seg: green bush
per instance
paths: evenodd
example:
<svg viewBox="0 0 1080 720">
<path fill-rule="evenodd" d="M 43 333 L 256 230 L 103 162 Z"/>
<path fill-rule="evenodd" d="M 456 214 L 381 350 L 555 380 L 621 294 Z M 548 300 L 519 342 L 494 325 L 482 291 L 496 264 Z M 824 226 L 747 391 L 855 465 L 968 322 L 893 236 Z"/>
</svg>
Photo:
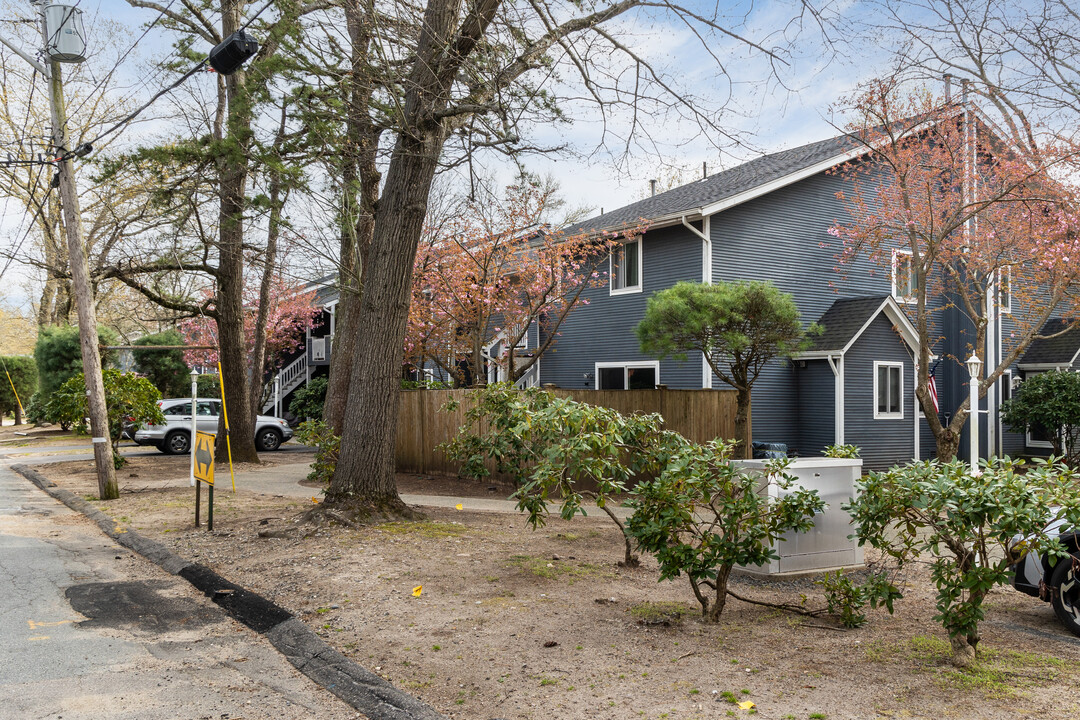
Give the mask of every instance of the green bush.
<svg viewBox="0 0 1080 720">
<path fill-rule="evenodd" d="M 34 356 L 38 372 L 39 389 L 41 396 L 39 402 L 43 407 L 57 389 L 75 375 L 83 371 L 81 351 L 78 328 L 71 326 L 46 326 L 40 328 L 34 351 Z M 117 344 L 116 335 L 111 329 L 99 326 L 98 331 L 99 346 Z M 115 362 L 115 352 L 102 350 L 100 355 L 103 368 Z"/>
<path fill-rule="evenodd" d="M 704 445 L 689 443 L 666 458 L 661 474 L 654 479 L 639 482 L 629 503 L 635 510 L 626 528 L 639 547 L 654 554 L 660 564 L 660 578 L 667 581 L 685 573 L 707 621 L 717 622 L 725 607 L 729 574 L 735 565 L 757 566 L 778 558 L 774 548 L 786 531 L 806 531 L 813 527 L 813 517 L 826 506 L 816 491 L 795 486 L 796 479 L 785 471 L 790 460 L 770 461 L 764 471 L 745 469 L 730 460 L 736 443 L 717 440 Z"/>
<path fill-rule="evenodd" d="M 867 619 L 862 609 L 868 604 L 873 608 L 884 605 L 890 614 L 893 612 L 893 602 L 903 596 L 884 572 L 870 573 L 862 583 L 856 583 L 850 575 L 839 570 L 835 572 L 827 572 L 814 583 L 821 586 L 825 595 L 829 613 L 837 615 L 844 627 L 855 628 L 864 625 Z"/>
<path fill-rule="evenodd" d="M 1052 371 L 1036 374 L 1026 379 L 1020 386 L 1013 399 L 1004 403 L 1002 407 L 1002 419 L 1013 430 L 1024 434 L 1030 427 L 1045 431 L 1053 445 L 1053 453 L 1075 467 L 1080 461 L 1080 373 L 1069 371 Z"/>
<path fill-rule="evenodd" d="M 132 351 L 136 370 L 148 378 L 165 398 L 187 397 L 190 392 L 190 370 L 184 359 L 184 351 L 177 349 L 160 350 L 162 349 L 146 350 L 136 349 Z M 135 341 L 134 345 L 147 347 L 162 346 L 177 346 L 186 344 L 183 337 L 177 330 L 167 330 L 159 333 L 142 337 Z"/>
<path fill-rule="evenodd" d="M 307 477 L 308 480 L 321 483 L 328 487 L 336 466 L 340 449 L 340 437 L 334 434 L 329 426 L 321 420 L 310 420 L 300 424 L 295 435 L 296 440 L 304 445 L 313 446 L 317 448 L 311 471 Z"/>
<path fill-rule="evenodd" d="M 36 364 L 33 358 L 28 356 L 4 356 L 0 365 L 0 418 L 9 413 L 14 415 L 18 425 L 25 421 L 23 414 L 37 388 L 38 377 Z M 12 383 L 18 396 L 13 392 Z M 19 400 L 22 405 L 21 410 Z"/>
<path fill-rule="evenodd" d="M 607 505 L 610 496 L 628 492 L 628 483 L 635 475 L 655 469 L 666 447 L 685 444 L 685 439 L 675 433 L 661 431 L 662 419 L 658 414 L 623 416 L 613 410 L 555 397 L 552 393 L 535 388 L 517 390 L 507 383 L 490 385 L 471 394 L 465 422 L 455 439 L 441 447 L 450 458 L 462 461 L 462 476 L 481 478 L 490 474 L 486 464 L 491 459 L 499 472 L 511 475 L 519 487 L 514 494 L 519 510 L 528 513 L 528 522 L 534 528 L 544 525 L 550 497 L 561 499 L 560 517 L 568 520 L 583 511 L 583 501 L 592 498 L 624 534 L 624 564 L 637 565 L 631 539 L 621 521 Z M 487 428 L 481 435 L 473 431 L 475 427 Z M 453 410 L 458 404 L 452 402 L 444 409 Z"/>
<path fill-rule="evenodd" d="M 203 374 L 198 376 L 197 381 L 197 394 L 198 398 L 207 399 L 220 399 L 220 386 L 217 374 Z M 184 391 L 176 397 L 190 397 L 190 375 L 188 381 L 185 387 Z"/>
<path fill-rule="evenodd" d="M 321 376 L 311 380 L 306 385 L 295 392 L 289 405 L 289 411 L 296 417 L 300 419 L 322 420 L 324 406 L 328 383 L 328 377 Z"/>
<path fill-rule="evenodd" d="M 826 446 L 823 456 L 831 458 L 850 459 L 858 458 L 860 454 L 860 449 L 854 445 L 834 445 Z"/>
<path fill-rule="evenodd" d="M 974 659 L 980 637 L 978 625 L 984 618 L 983 601 L 993 587 L 1010 582 L 1009 568 L 1029 550 L 1052 556 L 1065 556 L 1063 545 L 1044 530 L 1049 523 L 1062 518 L 1075 528 L 1080 522 L 1080 477 L 1064 465 L 1039 461 L 1031 467 L 1005 457 L 990 460 L 979 475 L 972 475 L 966 462 L 920 462 L 870 474 L 857 485 L 856 499 L 843 507 L 852 515 L 860 545 L 869 543 L 903 564 L 928 557 L 937 591 L 937 619 L 951 637 L 954 665 L 969 666 Z M 1027 538 L 1021 543 L 1012 542 L 1016 536 Z"/>
<path fill-rule="evenodd" d="M 118 453 L 118 446 L 125 422 L 153 425 L 164 424 L 165 420 L 158 405 L 161 395 L 149 380 L 133 373 L 123 373 L 115 369 L 103 370 L 103 378 L 108 418 L 108 427 L 115 467 L 120 468 L 127 461 Z M 45 409 L 46 419 L 68 427 L 74 426 L 79 432 L 85 433 L 87 429 L 88 406 L 84 376 L 80 373 L 70 379 L 54 392 Z"/>
</svg>

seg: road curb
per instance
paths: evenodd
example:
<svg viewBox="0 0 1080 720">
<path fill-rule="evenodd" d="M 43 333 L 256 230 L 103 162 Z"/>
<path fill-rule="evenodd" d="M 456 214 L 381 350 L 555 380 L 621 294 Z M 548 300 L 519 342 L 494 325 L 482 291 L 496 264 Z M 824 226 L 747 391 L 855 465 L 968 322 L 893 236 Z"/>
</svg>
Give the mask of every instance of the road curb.
<svg viewBox="0 0 1080 720">
<path fill-rule="evenodd" d="M 11 469 L 57 500 L 91 520 L 107 535 L 121 545 L 145 557 L 165 570 L 188 581 L 232 617 L 265 637 L 300 672 L 372 720 L 448 720 L 445 716 L 420 700 L 397 689 L 388 681 L 356 664 L 328 645 L 302 622 L 285 609 L 260 595 L 231 582 L 204 566 L 184 559 L 160 543 L 118 526 L 114 521 L 83 498 L 58 486 L 42 474 L 25 464 L 14 464 Z"/>
</svg>

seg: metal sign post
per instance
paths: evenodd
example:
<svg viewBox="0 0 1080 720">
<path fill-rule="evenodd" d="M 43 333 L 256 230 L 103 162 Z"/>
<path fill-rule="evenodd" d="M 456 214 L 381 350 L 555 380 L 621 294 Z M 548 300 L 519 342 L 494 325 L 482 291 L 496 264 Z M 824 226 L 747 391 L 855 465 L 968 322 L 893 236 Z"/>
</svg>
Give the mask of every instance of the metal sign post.
<svg viewBox="0 0 1080 720">
<path fill-rule="evenodd" d="M 196 496 L 196 518 L 195 525 L 199 526 L 200 487 L 198 483 L 203 482 L 208 485 L 208 507 L 207 528 L 209 532 L 213 530 L 214 467 L 214 446 L 216 434 L 197 432 L 195 436 L 195 442 L 193 446 L 193 456 L 195 460 Z"/>
</svg>

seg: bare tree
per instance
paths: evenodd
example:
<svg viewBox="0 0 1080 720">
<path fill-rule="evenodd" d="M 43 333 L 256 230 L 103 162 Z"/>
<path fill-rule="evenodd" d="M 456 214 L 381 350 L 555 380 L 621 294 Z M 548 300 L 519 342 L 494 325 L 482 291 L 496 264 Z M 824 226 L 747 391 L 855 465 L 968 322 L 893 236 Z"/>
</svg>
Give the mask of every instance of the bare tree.
<svg viewBox="0 0 1080 720">
<path fill-rule="evenodd" d="M 393 143 L 385 162 L 385 180 L 377 205 L 358 313 L 347 331 L 356 333 L 340 457 L 326 503 L 360 514 L 372 511 L 409 514 L 395 491 L 394 462 L 398 390 L 413 263 L 424 224 L 430 187 L 437 172 L 448 164 L 468 164 L 481 152 L 523 153 L 554 149 L 530 143 L 524 135 L 534 123 L 564 119 L 570 107 L 585 103 L 606 120 L 605 137 L 628 149 L 636 142 L 652 143 L 651 132 L 663 118 L 689 120 L 716 142 L 731 138 L 712 93 L 695 95 L 636 48 L 633 39 L 619 34 L 618 22 L 636 15 L 659 15 L 690 28 L 716 62 L 717 76 L 726 78 L 724 60 L 713 48 L 730 43 L 752 51 L 774 68 L 784 62 L 784 50 L 773 37 L 758 42 L 738 34 L 739 21 L 665 2 L 626 0 L 579 5 L 559 2 L 487 0 L 429 0 L 421 9 L 402 3 L 357 4 L 371 33 L 364 57 L 377 84 L 369 114 Z M 797 5 L 797 19 L 821 22 L 809 5 Z M 623 124 L 613 122 L 622 111 Z"/>
</svg>

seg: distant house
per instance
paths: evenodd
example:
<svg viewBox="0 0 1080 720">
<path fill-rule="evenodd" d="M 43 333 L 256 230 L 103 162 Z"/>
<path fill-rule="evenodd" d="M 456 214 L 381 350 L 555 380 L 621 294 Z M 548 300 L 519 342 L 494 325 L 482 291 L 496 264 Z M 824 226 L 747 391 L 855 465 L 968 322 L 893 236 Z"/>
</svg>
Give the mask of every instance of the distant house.
<svg viewBox="0 0 1080 720">
<path fill-rule="evenodd" d="M 571 314 L 559 329 L 557 344 L 543 356 L 522 384 L 601 389 L 651 388 L 706 389 L 728 387 L 714 375 L 700 353 L 689 353 L 686 360 L 658 359 L 642 353 L 634 331 L 651 295 L 680 281 L 768 280 L 794 298 L 805 323 L 817 322 L 825 328 L 810 348 L 792 360 L 777 360 L 768 366 L 752 390 L 752 432 L 755 440 L 786 443 L 790 451 L 805 456 L 819 455 L 829 443 L 858 444 L 868 469 L 934 456 L 935 444 L 913 391 L 918 338 L 907 309 L 913 301 L 905 250 L 894 248 L 890 271 L 863 257 L 837 271 L 837 245 L 826 229 L 849 216 L 837 196 L 846 181 L 833 170 L 848 162 L 864 162 L 865 151 L 844 135 L 765 156 L 587 220 L 567 232 L 617 232 L 645 220 L 648 232 L 623 244 L 609 257 L 607 284 L 584 291 L 588 303 Z M 1037 341 L 981 403 L 981 454 L 1045 453 L 1043 440 L 1008 431 L 1000 421 L 1000 406 L 1023 375 L 1063 366 L 1080 370 L 1080 334 L 1079 330 L 1051 340 Z M 933 298 L 943 333 L 931 353 L 939 358 L 966 358 L 974 337 L 971 323 L 943 298 Z M 310 335 L 302 364 L 305 378 L 323 372 L 331 354 L 336 298 L 330 278 L 324 278 L 324 321 Z M 954 360 L 940 361 L 935 372 L 940 412 L 945 422 L 967 395 L 968 372 Z M 1011 297 L 1003 296 L 981 355 L 992 346 L 1000 356 L 1003 338 L 1011 331 Z M 532 327 L 526 344 L 534 347 L 544 340 L 543 327 Z M 493 337 L 489 355 L 498 357 L 500 337 Z M 294 369 L 287 387 L 297 387 L 300 370 Z M 498 370 L 490 367 L 489 380 L 501 379 Z M 966 455 L 967 437 L 961 441 L 961 453 Z"/>
</svg>

